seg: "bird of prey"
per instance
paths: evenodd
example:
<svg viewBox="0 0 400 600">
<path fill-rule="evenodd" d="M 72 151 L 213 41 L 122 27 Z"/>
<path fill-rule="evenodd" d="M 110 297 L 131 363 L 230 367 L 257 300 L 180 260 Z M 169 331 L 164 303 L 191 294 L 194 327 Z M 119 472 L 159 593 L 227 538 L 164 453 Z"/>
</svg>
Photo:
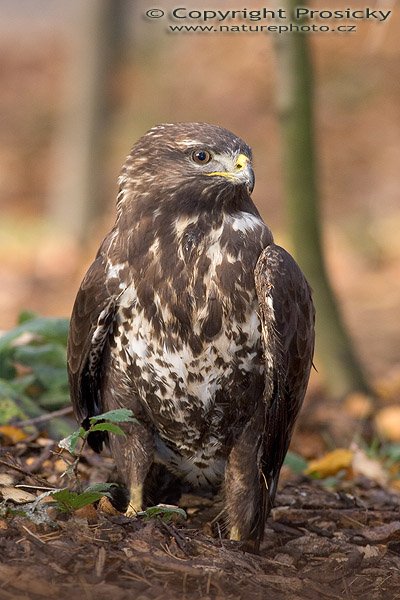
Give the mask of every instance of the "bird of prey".
<svg viewBox="0 0 400 600">
<path fill-rule="evenodd" d="M 309 286 L 296 261 L 277 244 L 250 197 L 254 186 L 251 150 L 243 140 L 221 127 L 203 123 L 170 123 L 152 127 L 133 147 L 120 173 L 116 223 L 104 240 L 78 291 L 71 319 L 68 352 L 68 365 L 71 395 L 76 415 L 86 428 L 90 417 L 122 406 L 132 410 L 137 420 L 125 426 L 126 438 L 97 431 L 88 436 L 91 447 L 100 452 L 106 435 L 119 473 L 129 492 L 128 516 L 142 511 L 151 472 L 160 466 L 188 489 L 223 494 L 229 539 L 245 541 L 257 547 L 262 539 L 265 522 L 276 492 L 279 475 L 308 382 L 314 346 L 314 310 Z"/>
</svg>

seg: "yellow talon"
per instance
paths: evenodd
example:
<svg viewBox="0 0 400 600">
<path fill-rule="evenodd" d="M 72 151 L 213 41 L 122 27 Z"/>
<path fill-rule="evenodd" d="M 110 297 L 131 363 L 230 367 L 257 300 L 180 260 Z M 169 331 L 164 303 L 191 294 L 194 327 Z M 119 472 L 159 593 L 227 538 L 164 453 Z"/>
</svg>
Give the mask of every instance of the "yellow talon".
<svg viewBox="0 0 400 600">
<path fill-rule="evenodd" d="M 128 517 L 136 517 L 137 513 L 142 511 L 142 507 L 143 485 L 133 486 L 130 489 L 130 499 L 127 510 L 126 509 L 125 515 Z"/>
<path fill-rule="evenodd" d="M 241 541 L 241 536 L 238 527 L 235 526 L 231 528 L 230 533 L 230 540 L 235 541 Z"/>
</svg>

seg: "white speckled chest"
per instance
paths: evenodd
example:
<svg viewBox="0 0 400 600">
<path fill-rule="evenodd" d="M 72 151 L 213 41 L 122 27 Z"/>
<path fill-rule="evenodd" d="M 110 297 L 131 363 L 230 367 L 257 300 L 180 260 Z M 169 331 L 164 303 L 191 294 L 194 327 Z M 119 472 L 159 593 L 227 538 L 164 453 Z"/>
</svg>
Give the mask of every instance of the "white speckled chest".
<svg viewBox="0 0 400 600">
<path fill-rule="evenodd" d="M 202 270 L 196 261 L 188 265 L 181 259 L 187 287 L 181 297 L 169 298 L 161 281 L 153 288 L 153 301 L 156 308 L 153 319 L 146 318 L 144 308 L 139 302 L 136 281 L 132 282 L 121 295 L 119 303 L 118 330 L 113 355 L 122 372 L 127 364 L 132 370 L 132 386 L 156 427 L 156 444 L 157 458 L 192 483 L 203 487 L 218 482 L 223 475 L 225 461 L 220 449 L 225 440 L 220 436 L 227 410 L 232 411 L 236 401 L 240 412 L 244 395 L 254 380 L 261 378 L 263 372 L 260 327 L 257 311 L 256 295 L 251 272 L 242 276 L 240 270 L 244 249 L 237 244 L 234 249 L 222 241 L 231 239 L 230 232 L 238 236 L 251 236 L 251 243 L 246 251 L 254 254 L 254 265 L 262 248 L 263 223 L 259 218 L 245 213 L 234 219 L 230 217 L 201 240 L 196 249 L 198 256 L 207 256 L 207 268 Z M 184 306 L 190 305 L 189 318 L 190 340 L 183 335 L 173 308 L 180 300 Z M 218 321 L 215 335 L 208 338 L 204 334 L 204 326 L 210 310 L 217 305 Z M 177 260 L 182 253 L 185 232 L 194 224 L 186 219 L 175 224 L 178 239 Z M 194 294 L 200 276 L 203 294 Z M 165 287 L 174 295 L 174 283 L 165 281 Z M 224 289 L 220 282 L 227 278 Z M 224 275 L 232 269 L 230 278 Z M 236 305 L 240 300 L 240 312 Z M 228 409 L 227 401 L 233 406 Z"/>
</svg>

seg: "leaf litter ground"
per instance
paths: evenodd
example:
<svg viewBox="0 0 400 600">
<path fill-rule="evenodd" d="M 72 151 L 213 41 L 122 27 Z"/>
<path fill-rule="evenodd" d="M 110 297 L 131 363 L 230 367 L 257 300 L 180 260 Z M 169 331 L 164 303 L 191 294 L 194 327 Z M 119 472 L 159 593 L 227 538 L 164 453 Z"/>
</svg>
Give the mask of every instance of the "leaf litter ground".
<svg viewBox="0 0 400 600">
<path fill-rule="evenodd" d="M 62 514 L 53 508 L 36 510 L 30 518 L 20 509 L 47 486 L 60 485 L 61 462 L 49 440 L 22 441 L 1 451 L 0 481 L 3 498 L 3 515 L 0 521 L 0 600 L 28 600 L 77 597 L 97 600 L 216 599 L 269 598 L 280 600 L 354 598 L 385 599 L 400 598 L 400 497 L 364 478 L 351 481 L 351 487 L 334 492 L 324 489 L 319 482 L 299 476 L 287 480 L 278 495 L 276 506 L 267 522 L 265 538 L 258 556 L 245 552 L 239 543 L 224 539 L 215 526 L 212 536 L 210 522 L 219 511 L 208 500 L 189 496 L 181 502 L 190 515 L 186 522 L 165 523 L 158 519 L 129 519 L 121 515 L 108 514 L 99 506 L 90 506 L 70 514 Z M 99 457 L 88 451 L 80 463 L 81 475 L 89 481 L 106 481 L 112 468 L 111 459 Z"/>
</svg>

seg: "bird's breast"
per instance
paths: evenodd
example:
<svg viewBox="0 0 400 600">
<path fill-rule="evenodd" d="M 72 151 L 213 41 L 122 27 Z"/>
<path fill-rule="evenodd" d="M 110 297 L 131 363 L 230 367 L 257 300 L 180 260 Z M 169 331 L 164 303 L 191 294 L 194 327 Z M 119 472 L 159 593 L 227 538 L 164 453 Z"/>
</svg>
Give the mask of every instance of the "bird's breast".
<svg viewBox="0 0 400 600">
<path fill-rule="evenodd" d="M 210 229 L 206 235 L 200 235 L 191 222 L 176 223 L 176 246 L 167 250 L 172 255 L 166 263 L 162 240 L 155 240 L 153 247 L 154 261 L 149 263 L 146 276 L 132 282 L 121 295 L 119 312 L 114 332 L 114 356 L 122 371 L 128 365 L 133 387 L 143 403 L 163 440 L 172 443 L 179 448 L 179 454 L 193 457 L 200 448 L 208 447 L 209 451 L 199 459 L 201 464 L 205 464 L 220 451 L 220 446 L 226 443 L 226 429 L 251 413 L 251 396 L 260 386 L 263 371 L 260 326 L 254 282 L 254 267 L 262 248 L 262 229 L 254 216 L 250 215 L 229 224 L 228 232 L 225 224 Z"/>
</svg>

